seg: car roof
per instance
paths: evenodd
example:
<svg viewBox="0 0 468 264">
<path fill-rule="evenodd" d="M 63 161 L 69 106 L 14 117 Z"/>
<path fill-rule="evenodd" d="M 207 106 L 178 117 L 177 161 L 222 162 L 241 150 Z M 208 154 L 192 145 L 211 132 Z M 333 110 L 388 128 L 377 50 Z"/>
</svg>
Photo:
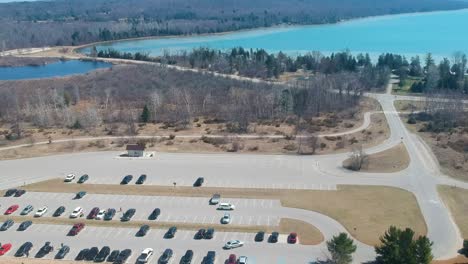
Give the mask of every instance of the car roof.
<svg viewBox="0 0 468 264">
<path fill-rule="evenodd" d="M 142 253 L 142 254 L 146 253 L 146 254 L 150 252 L 151 250 L 151 252 L 154 251 L 152 248 L 147 248 L 143 250 Z"/>
</svg>

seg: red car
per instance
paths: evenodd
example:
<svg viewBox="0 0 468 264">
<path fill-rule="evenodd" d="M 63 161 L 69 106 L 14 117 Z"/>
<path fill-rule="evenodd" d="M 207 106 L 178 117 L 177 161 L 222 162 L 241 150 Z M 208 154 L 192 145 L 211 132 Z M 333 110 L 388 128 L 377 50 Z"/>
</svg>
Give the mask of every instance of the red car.
<svg viewBox="0 0 468 264">
<path fill-rule="evenodd" d="M 290 233 L 288 237 L 288 243 L 291 244 L 296 244 L 297 242 L 297 233 L 293 233 L 295 232 L 291 233 Z"/>
<path fill-rule="evenodd" d="M 76 223 L 78 224 L 74 224 L 72 228 L 69 232 L 70 237 L 71 236 L 76 236 L 83 228 L 84 230 L 85 224 L 83 223 Z"/>
<path fill-rule="evenodd" d="M 228 259 L 227 264 L 237 264 L 237 258 L 235 254 L 230 254 L 229 258 Z"/>
<path fill-rule="evenodd" d="M 98 207 L 94 207 L 90 212 L 87 217 L 87 219 L 94 219 L 97 215 L 99 213 L 99 209 Z"/>
<path fill-rule="evenodd" d="M 0 256 L 3 256 L 5 254 L 11 249 L 12 245 L 8 243 L 9 244 L 4 244 L 0 246 Z"/>
<path fill-rule="evenodd" d="M 4 214 L 7 215 L 9 215 L 15 212 L 19 207 L 19 205 L 13 205 L 11 206 L 6 210 Z"/>
</svg>

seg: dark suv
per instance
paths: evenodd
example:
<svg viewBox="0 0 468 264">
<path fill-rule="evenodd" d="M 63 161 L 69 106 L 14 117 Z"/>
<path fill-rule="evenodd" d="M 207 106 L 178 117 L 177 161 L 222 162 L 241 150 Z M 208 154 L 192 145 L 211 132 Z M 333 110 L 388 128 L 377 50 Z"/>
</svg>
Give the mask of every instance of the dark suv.
<svg viewBox="0 0 468 264">
<path fill-rule="evenodd" d="M 173 227 L 170 227 L 166 233 L 164 237 L 167 238 L 174 238 L 175 235 L 177 231 L 177 229 L 174 225 Z"/>
<path fill-rule="evenodd" d="M 143 175 L 140 175 L 136 182 L 137 185 L 141 185 L 142 184 L 146 181 L 147 177 L 147 175 L 145 174 L 141 174 Z"/>
<path fill-rule="evenodd" d="M 78 183 L 80 183 L 81 184 L 86 182 L 89 178 L 90 177 L 86 174 L 85 174 L 81 176 L 77 182 Z"/>
<path fill-rule="evenodd" d="M 116 211 L 115 209 L 111 208 L 109 208 L 106 212 L 104 216 L 104 220 L 108 221 L 112 220 L 115 215 Z"/>
<path fill-rule="evenodd" d="M 136 211 L 136 209 L 132 208 L 130 209 L 128 209 L 121 218 L 121 221 L 126 222 L 126 221 L 130 221 L 131 219 L 134 215 Z"/>
<path fill-rule="evenodd" d="M 122 179 L 121 184 L 124 185 L 128 184 L 133 178 L 133 176 L 131 175 L 127 175 Z"/>
<path fill-rule="evenodd" d="M 199 177 L 194 183 L 193 186 L 196 187 L 200 187 L 202 186 L 204 182 L 204 178 L 203 177 Z"/>
</svg>

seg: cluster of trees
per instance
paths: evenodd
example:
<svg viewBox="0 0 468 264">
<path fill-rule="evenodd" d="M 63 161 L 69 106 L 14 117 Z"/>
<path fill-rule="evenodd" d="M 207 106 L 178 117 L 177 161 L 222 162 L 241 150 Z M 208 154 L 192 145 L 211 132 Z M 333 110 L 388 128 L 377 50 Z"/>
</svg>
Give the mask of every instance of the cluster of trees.
<svg viewBox="0 0 468 264">
<path fill-rule="evenodd" d="M 420 236 L 416 238 L 414 231 L 408 228 L 402 230 L 393 226 L 380 238 L 381 244 L 375 247 L 375 252 L 377 253 L 376 264 L 429 264 L 433 261 L 432 248 L 432 242 L 425 236 Z M 330 260 L 326 263 L 339 264 L 349 264 L 353 262 L 352 254 L 357 250 L 353 240 L 344 233 L 342 233 L 337 236 L 335 236 L 329 241 L 327 241 L 327 247 L 330 254 Z"/>
<path fill-rule="evenodd" d="M 279 24 L 312 24 L 331 23 L 350 18 L 412 12 L 424 12 L 438 10 L 448 10 L 466 8 L 468 4 L 453 0 L 442 1 L 434 0 L 389 0 L 385 1 L 365 0 L 330 0 L 326 1 L 316 0 L 258 0 L 254 2 L 247 0 L 228 1 L 224 0 L 193 0 L 188 3 L 186 0 L 103 0 L 99 1 L 89 0 L 74 1 L 70 0 L 17 2 L 0 4 L 0 33 L 7 49 L 53 45 L 75 45 L 93 42 L 139 37 L 223 32 L 258 27 L 266 27 Z"/>
</svg>

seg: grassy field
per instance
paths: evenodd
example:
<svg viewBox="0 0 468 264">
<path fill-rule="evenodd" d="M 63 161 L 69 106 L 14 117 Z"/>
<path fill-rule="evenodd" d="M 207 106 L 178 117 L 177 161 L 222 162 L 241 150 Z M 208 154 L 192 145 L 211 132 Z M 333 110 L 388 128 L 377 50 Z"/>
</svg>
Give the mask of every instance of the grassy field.
<svg viewBox="0 0 468 264">
<path fill-rule="evenodd" d="M 400 144 L 385 151 L 369 155 L 367 159 L 364 163 L 360 171 L 363 172 L 388 173 L 397 172 L 405 169 L 409 166 L 410 158 L 408 153 L 404 144 Z M 352 159 L 348 159 L 343 162 L 343 166 L 348 167 Z"/>
<path fill-rule="evenodd" d="M 143 186 L 130 185 L 126 186 L 97 184 L 65 184 L 61 178 L 29 185 L 24 187 L 27 191 L 74 193 L 80 191 L 85 191 L 89 193 L 110 194 L 142 195 L 209 197 L 214 193 L 220 193 L 222 197 L 256 199 L 275 199 L 280 200 L 283 206 L 319 212 L 331 217 L 340 222 L 355 238 L 369 245 L 375 245 L 379 243 L 379 237 L 392 225 L 400 227 L 410 227 L 418 234 L 427 234 L 426 226 L 415 197 L 409 192 L 397 188 L 374 186 L 339 186 L 337 191 L 300 190 L 270 189 L 215 188 L 211 187 L 195 188 L 189 187 Z"/>
<path fill-rule="evenodd" d="M 410 89 L 413 84 L 419 81 L 422 81 L 422 77 L 408 77 L 405 81 L 403 86 L 401 87 L 400 88 L 399 84 L 394 84 L 393 87 L 393 94 L 406 94 L 411 93 L 411 91 Z"/>
<path fill-rule="evenodd" d="M 438 190 L 445 203 L 450 210 L 457 224 L 464 239 L 468 239 L 468 190 L 460 188 L 449 186 L 442 185 L 438 186 Z"/>
</svg>

